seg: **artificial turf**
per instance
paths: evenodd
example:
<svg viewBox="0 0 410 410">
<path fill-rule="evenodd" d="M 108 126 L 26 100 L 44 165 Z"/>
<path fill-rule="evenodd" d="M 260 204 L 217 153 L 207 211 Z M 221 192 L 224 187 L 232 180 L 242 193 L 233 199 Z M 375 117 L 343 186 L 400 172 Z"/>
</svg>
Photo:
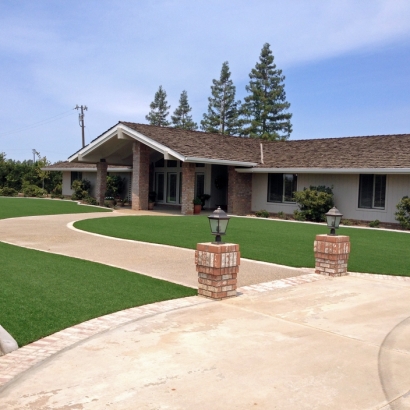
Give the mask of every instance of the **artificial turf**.
<svg viewBox="0 0 410 410">
<path fill-rule="evenodd" d="M 128 308 L 170 299 L 192 296 L 197 293 L 196 289 L 190 288 L 104 265 L 73 258 L 18 247 L 0 242 L 1 267 L 0 304 L 0 323 L 16 340 L 20 347 L 55 332 L 90 319 Z"/>
<path fill-rule="evenodd" d="M 64 214 L 80 213 L 101 212 L 111 212 L 112 210 L 100 207 L 79 205 L 78 203 L 73 201 L 30 198 L 0 197 L 0 219 L 27 216 L 49 215 Z"/>
<path fill-rule="evenodd" d="M 246 218 L 231 218 L 225 239 L 228 242 L 240 244 L 241 257 L 296 267 L 314 267 L 313 242 L 317 234 L 325 234 L 329 232 L 325 225 L 280 221 L 268 219 Z M 197 243 L 213 241 L 207 218 L 203 216 L 174 217 L 160 216 L 123 216 L 125 217 L 91 219 L 77 222 L 73 225 L 80 229 L 109 236 L 195 249 Z M 338 234 L 350 236 L 351 250 L 348 266 L 349 271 L 406 276 L 410 276 L 410 234 L 400 231 L 395 232 L 380 230 L 343 227 L 338 230 Z"/>
</svg>

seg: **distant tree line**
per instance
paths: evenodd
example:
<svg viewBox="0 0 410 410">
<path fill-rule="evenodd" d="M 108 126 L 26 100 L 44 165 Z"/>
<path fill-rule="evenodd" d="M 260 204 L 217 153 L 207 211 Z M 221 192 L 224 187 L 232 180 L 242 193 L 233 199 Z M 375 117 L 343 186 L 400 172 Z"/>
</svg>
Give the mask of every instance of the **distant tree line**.
<svg viewBox="0 0 410 410">
<path fill-rule="evenodd" d="M 51 164 L 46 157 L 39 156 L 36 162 L 32 160 L 19 161 L 7 159 L 5 153 L 0 152 L 0 195 L 6 195 L 13 196 L 20 192 L 28 196 L 43 196 L 49 193 L 61 194 L 62 172 L 51 172 L 41 170 L 41 168 Z"/>
<path fill-rule="evenodd" d="M 202 131 L 269 140 L 287 140 L 292 132 L 291 115 L 288 111 L 291 105 L 287 101 L 284 86 L 285 77 L 281 70 L 277 69 L 269 44 L 265 43 L 262 49 L 259 60 L 249 74 L 250 80 L 246 88 L 248 95 L 244 98 L 244 102 L 235 99 L 236 89 L 231 78 L 228 61 L 223 63 L 219 79 L 212 80 L 211 95 L 208 99 L 208 111 L 204 113 L 200 125 Z M 179 101 L 179 105 L 171 116 L 171 121 L 167 120 L 171 108 L 166 99 L 167 95 L 164 89 L 160 86 L 154 97 L 154 101 L 150 105 L 150 111 L 146 118 L 151 125 L 168 126 L 190 130 L 198 130 L 198 125 L 193 120 L 190 114 L 192 109 L 188 102 L 187 90 L 182 92 Z"/>
</svg>

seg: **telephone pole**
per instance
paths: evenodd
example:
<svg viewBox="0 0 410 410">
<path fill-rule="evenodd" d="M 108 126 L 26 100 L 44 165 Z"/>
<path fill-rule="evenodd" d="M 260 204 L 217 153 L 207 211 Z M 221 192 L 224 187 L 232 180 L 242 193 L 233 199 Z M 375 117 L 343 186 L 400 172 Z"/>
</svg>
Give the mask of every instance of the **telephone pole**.
<svg viewBox="0 0 410 410">
<path fill-rule="evenodd" d="M 85 145 L 85 143 L 84 128 L 85 128 L 84 123 L 84 111 L 86 111 L 88 110 L 87 106 L 83 106 L 83 105 L 80 106 L 76 105 L 76 106 L 74 109 L 78 110 L 79 108 L 81 111 L 79 114 L 79 124 L 82 129 L 82 147 L 86 146 Z"/>
</svg>

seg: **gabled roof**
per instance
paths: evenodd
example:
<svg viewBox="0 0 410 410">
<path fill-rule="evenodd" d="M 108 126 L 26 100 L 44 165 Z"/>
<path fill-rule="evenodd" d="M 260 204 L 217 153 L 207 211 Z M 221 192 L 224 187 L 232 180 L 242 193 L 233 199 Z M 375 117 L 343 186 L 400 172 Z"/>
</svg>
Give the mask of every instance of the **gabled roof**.
<svg viewBox="0 0 410 410">
<path fill-rule="evenodd" d="M 189 162 L 204 162 L 234 165 L 245 169 L 237 169 L 241 172 L 378 172 L 410 172 L 410 134 L 369 136 L 285 141 L 266 141 L 258 139 L 245 138 L 166 127 L 161 127 L 121 121 L 68 159 L 72 161 L 93 162 L 108 155 L 112 155 L 112 163 L 131 165 L 131 150 L 132 142 L 138 140 L 164 155 L 165 159 L 176 159 Z"/>
</svg>

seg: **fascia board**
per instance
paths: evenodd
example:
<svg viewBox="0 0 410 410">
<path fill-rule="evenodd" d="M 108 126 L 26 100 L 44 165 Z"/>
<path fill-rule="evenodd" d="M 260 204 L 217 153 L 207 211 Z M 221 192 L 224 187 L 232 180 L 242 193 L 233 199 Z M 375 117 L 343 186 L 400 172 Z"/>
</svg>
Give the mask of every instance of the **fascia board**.
<svg viewBox="0 0 410 410">
<path fill-rule="evenodd" d="M 295 173 L 318 174 L 410 174 L 410 168 L 255 168 L 247 169 L 239 168 L 235 170 L 239 173 Z"/>
<path fill-rule="evenodd" d="M 160 152 L 165 155 L 169 155 L 177 159 L 183 161 L 185 157 L 179 153 L 160 143 L 146 136 L 139 132 L 128 127 L 123 124 L 119 124 L 118 127 L 123 131 L 145 145 L 146 145 L 155 150 Z"/>
<path fill-rule="evenodd" d="M 253 167 L 259 164 L 251 162 L 234 161 L 230 160 L 214 159 L 195 157 L 184 157 L 184 162 L 189 162 L 214 164 L 225 165 L 238 166 Z"/>
<path fill-rule="evenodd" d="M 56 168 L 50 169 L 44 168 L 40 168 L 41 170 L 46 171 L 52 172 L 53 171 L 67 171 L 72 172 L 70 171 L 81 172 L 96 172 L 98 168 L 84 168 L 75 167 L 71 168 Z M 107 171 L 110 172 L 132 172 L 132 168 L 127 167 L 121 168 L 113 168 L 109 166 L 108 165 Z"/>
</svg>

